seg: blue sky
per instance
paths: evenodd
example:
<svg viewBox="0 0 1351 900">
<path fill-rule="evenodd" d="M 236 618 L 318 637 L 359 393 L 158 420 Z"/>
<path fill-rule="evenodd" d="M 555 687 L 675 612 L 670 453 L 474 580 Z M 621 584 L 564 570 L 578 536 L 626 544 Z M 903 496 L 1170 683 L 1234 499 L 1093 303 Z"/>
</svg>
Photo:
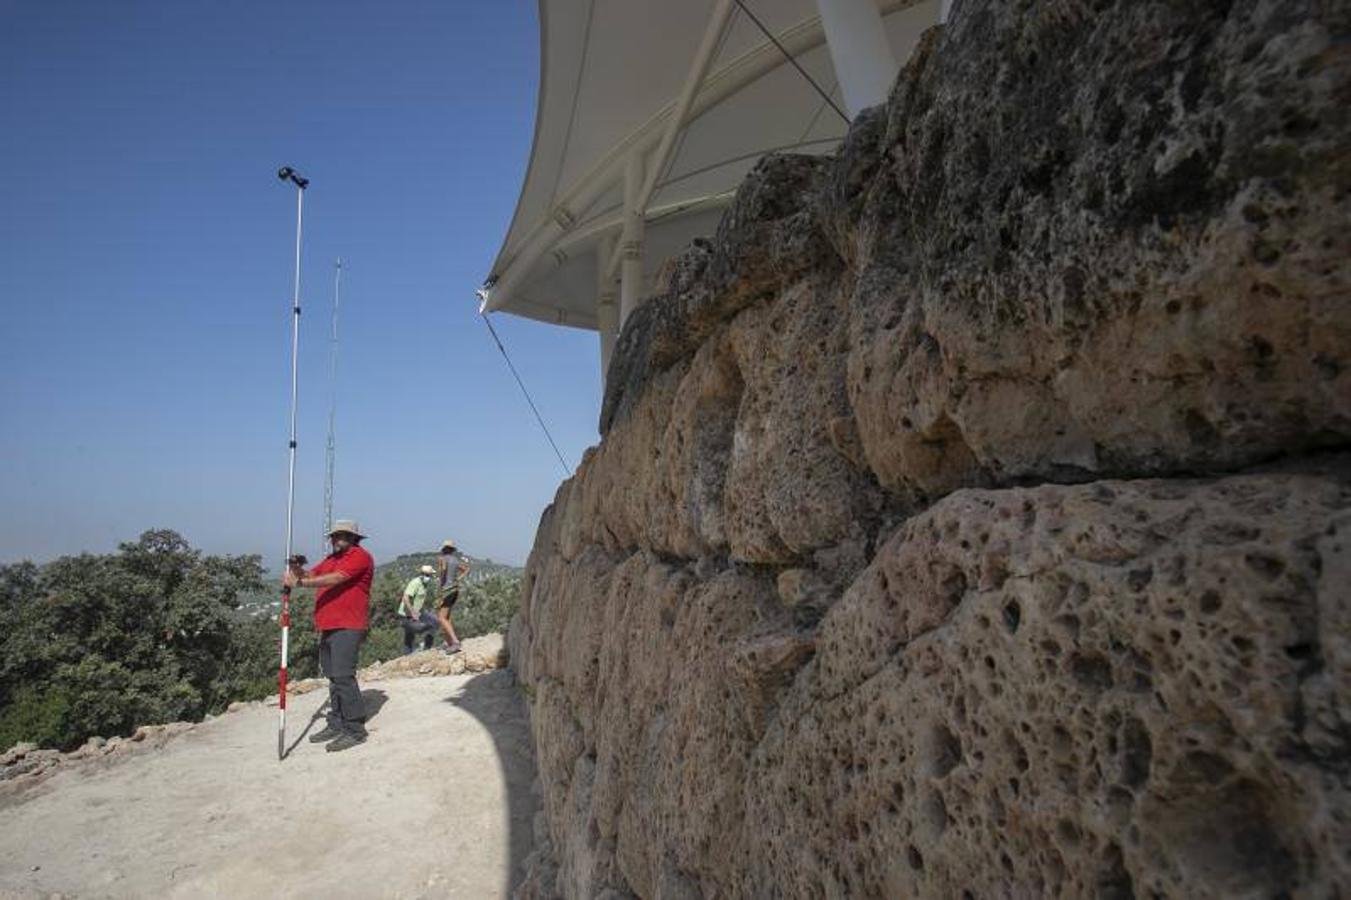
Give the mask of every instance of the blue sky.
<svg viewBox="0 0 1351 900">
<path fill-rule="evenodd" d="M 110 549 L 150 527 L 172 527 L 209 552 L 281 555 L 284 533 L 294 191 L 276 180 L 277 167 L 291 164 L 312 180 L 305 202 L 296 545 L 312 555 L 319 545 L 328 405 L 328 336 L 335 257 L 343 257 L 335 515 L 360 518 L 377 559 L 435 545 L 450 535 L 472 553 L 521 563 L 562 473 L 476 313 L 473 292 L 487 272 L 513 210 L 530 147 L 537 80 L 538 27 L 534 0 L 369 3 L 157 2 L 106 4 L 0 0 L 0 452 L 0 562 Z M 596 335 L 497 316 L 496 325 L 571 465 L 595 440 L 600 387 Z"/>
</svg>

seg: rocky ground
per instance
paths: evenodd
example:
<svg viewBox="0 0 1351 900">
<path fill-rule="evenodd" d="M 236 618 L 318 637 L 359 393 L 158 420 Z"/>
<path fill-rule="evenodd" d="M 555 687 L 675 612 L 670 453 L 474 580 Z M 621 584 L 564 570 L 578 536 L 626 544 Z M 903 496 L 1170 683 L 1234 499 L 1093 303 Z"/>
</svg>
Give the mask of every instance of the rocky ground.
<svg viewBox="0 0 1351 900">
<path fill-rule="evenodd" d="M 371 712 L 369 742 L 337 755 L 303 739 L 327 694 L 302 688 L 289 704 L 289 755 L 276 760 L 276 706 L 249 703 L 205 722 L 143 729 L 132 739 L 97 742 L 52 764 L 52 754 L 17 747 L 0 758 L 10 776 L 0 797 L 0 897 L 502 897 L 519 881 L 534 845 L 535 773 L 521 690 L 510 671 L 495 668 L 501 657 L 501 637 L 467 641 L 464 660 L 422 653 L 363 673 L 362 689 Z M 450 668 L 481 668 L 481 674 L 441 674 Z"/>
<path fill-rule="evenodd" d="M 746 179 L 716 234 L 667 267 L 666 284 L 625 323 L 608 375 L 600 443 L 543 516 L 511 635 L 513 664 L 528 687 L 548 828 L 525 894 L 576 897 L 1330 897 L 1351 894 L 1351 175 L 1351 2 L 1008 2 L 961 0 L 949 24 L 929 32 L 883 107 L 861 115 L 835 158 L 769 157 Z"/>
</svg>

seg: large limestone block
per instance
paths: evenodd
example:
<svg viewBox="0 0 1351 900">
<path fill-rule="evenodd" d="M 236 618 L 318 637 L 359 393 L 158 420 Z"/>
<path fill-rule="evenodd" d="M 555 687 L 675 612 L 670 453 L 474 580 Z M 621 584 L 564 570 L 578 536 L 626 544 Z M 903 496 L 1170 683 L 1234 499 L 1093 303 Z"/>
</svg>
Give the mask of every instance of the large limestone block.
<svg viewBox="0 0 1351 900">
<path fill-rule="evenodd" d="M 582 524 L 591 539 L 619 552 L 641 547 L 687 558 L 726 552 L 728 541 L 724 496 L 732 432 L 743 393 L 742 377 L 723 338 L 708 341 L 691 360 L 684 360 L 654 376 L 632 404 L 622 428 L 613 430 L 613 438 L 602 443 L 579 472 Z"/>
<path fill-rule="evenodd" d="M 756 754 L 746 798 L 765 877 L 775 877 L 789 894 L 813 890 L 875 896 L 1046 895 L 1207 897 L 1297 895 L 1318 898 L 1351 884 L 1351 796 L 1346 779 L 1351 712 L 1335 692 L 1348 689 L 1347 673 L 1331 671 L 1347 655 L 1351 587 L 1345 579 L 1351 486 L 1343 459 L 1339 474 L 1268 474 L 1203 481 L 1147 481 L 957 493 L 904 524 L 822 624 L 817 655 L 800 676 Z"/>
<path fill-rule="evenodd" d="M 641 547 L 685 559 L 726 555 L 739 561 L 778 564 L 801 562 L 817 550 L 862 537 L 878 516 L 884 498 L 865 462 L 846 392 L 847 317 L 842 306 L 846 296 L 826 283 L 798 282 L 762 305 L 742 310 L 731 322 L 714 330 L 695 353 L 650 376 L 642 391 L 629 399 L 624 416 L 579 468 L 575 489 L 581 496 L 559 510 L 560 551 L 571 558 L 590 540 L 618 553 Z"/>
<path fill-rule="evenodd" d="M 626 325 L 608 380 L 603 442 L 579 470 L 584 500 L 575 515 L 577 533 L 617 551 L 643 547 L 688 559 L 719 554 L 750 562 L 783 563 L 859 535 L 881 501 L 863 457 L 846 391 L 847 297 L 830 274 L 836 264 L 810 206 L 811 189 L 827 162 L 816 158 L 776 157 L 765 161 L 747 180 L 712 243 L 696 245 L 674 270 L 668 292 L 639 309 Z"/>
<path fill-rule="evenodd" d="M 1147 896 L 1322 896 L 1351 878 L 1346 776 L 1349 615 L 1347 528 L 1351 526 L 1351 460 L 1335 458 L 1299 469 L 1204 480 L 1152 480 L 957 492 L 896 529 L 815 632 L 798 629 L 767 572 L 666 560 L 644 551 L 619 560 L 599 553 L 547 572 L 547 601 L 562 608 L 542 618 L 534 652 L 556 673 L 533 682 L 532 721 L 562 889 L 569 896 L 621 895 L 786 896 Z"/>
<path fill-rule="evenodd" d="M 607 377 L 599 429 L 605 435 L 644 391 L 650 377 L 690 354 L 745 307 L 766 300 L 805 277 L 819 277 L 838 265 L 812 208 L 813 188 L 830 162 L 820 157 L 770 155 L 759 162 L 740 186 L 712 241 L 698 241 L 676 261 L 663 293 L 638 308 L 624 324 Z"/>
<path fill-rule="evenodd" d="M 866 456 L 882 483 L 899 494 L 931 499 L 960 486 L 1234 467 L 1295 450 L 1345 444 L 1351 437 L 1351 172 L 1345 150 L 1351 143 L 1351 62 L 1342 48 L 1351 31 L 1346 3 L 1246 1 L 1229 4 L 962 4 L 948 30 L 926 43 L 898 84 L 884 122 L 868 118 L 852 135 L 825 191 L 825 230 L 857 273 L 850 312 L 849 390 Z"/>
<path fill-rule="evenodd" d="M 881 492 L 863 464 L 846 393 L 844 361 L 847 348 L 847 322 L 840 293 L 831 291 L 828 283 L 812 281 L 784 290 L 770 305 L 742 312 L 730 327 L 729 337 L 745 387 L 734 424 L 725 493 L 731 557 L 748 562 L 788 564 L 812 551 L 864 533 L 882 506 Z"/>
</svg>

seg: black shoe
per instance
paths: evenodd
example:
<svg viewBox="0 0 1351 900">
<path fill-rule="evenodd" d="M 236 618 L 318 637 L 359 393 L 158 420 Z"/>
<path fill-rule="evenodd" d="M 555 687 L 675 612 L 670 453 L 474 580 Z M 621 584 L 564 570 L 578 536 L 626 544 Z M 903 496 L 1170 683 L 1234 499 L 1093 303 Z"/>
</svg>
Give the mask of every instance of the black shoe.
<svg viewBox="0 0 1351 900">
<path fill-rule="evenodd" d="M 364 735 L 358 735 L 348 732 L 344 732 L 335 740 L 326 747 L 326 752 L 340 752 L 351 748 L 365 742 L 366 738 Z"/>
<path fill-rule="evenodd" d="M 322 730 L 310 736 L 308 739 L 310 743 L 321 743 L 333 740 L 341 736 L 344 732 L 330 726 L 326 726 Z"/>
</svg>

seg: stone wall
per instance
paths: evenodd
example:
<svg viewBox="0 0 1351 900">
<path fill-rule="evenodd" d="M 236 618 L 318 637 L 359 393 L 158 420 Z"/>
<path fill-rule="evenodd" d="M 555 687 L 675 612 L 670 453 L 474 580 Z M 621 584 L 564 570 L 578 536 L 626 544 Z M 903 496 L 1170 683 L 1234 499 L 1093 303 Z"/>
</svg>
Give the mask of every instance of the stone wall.
<svg viewBox="0 0 1351 900">
<path fill-rule="evenodd" d="M 883 107 L 861 115 L 836 158 L 769 157 L 747 179 L 713 240 L 697 243 L 671 268 L 666 285 L 627 322 L 610 369 L 602 438 L 543 516 L 509 641 L 530 702 L 545 808 L 539 855 L 523 896 L 673 897 L 1334 896 L 1351 885 L 1351 4 L 1297 0 L 1198 3 L 962 0 L 951 23 L 928 34 Z"/>
</svg>

